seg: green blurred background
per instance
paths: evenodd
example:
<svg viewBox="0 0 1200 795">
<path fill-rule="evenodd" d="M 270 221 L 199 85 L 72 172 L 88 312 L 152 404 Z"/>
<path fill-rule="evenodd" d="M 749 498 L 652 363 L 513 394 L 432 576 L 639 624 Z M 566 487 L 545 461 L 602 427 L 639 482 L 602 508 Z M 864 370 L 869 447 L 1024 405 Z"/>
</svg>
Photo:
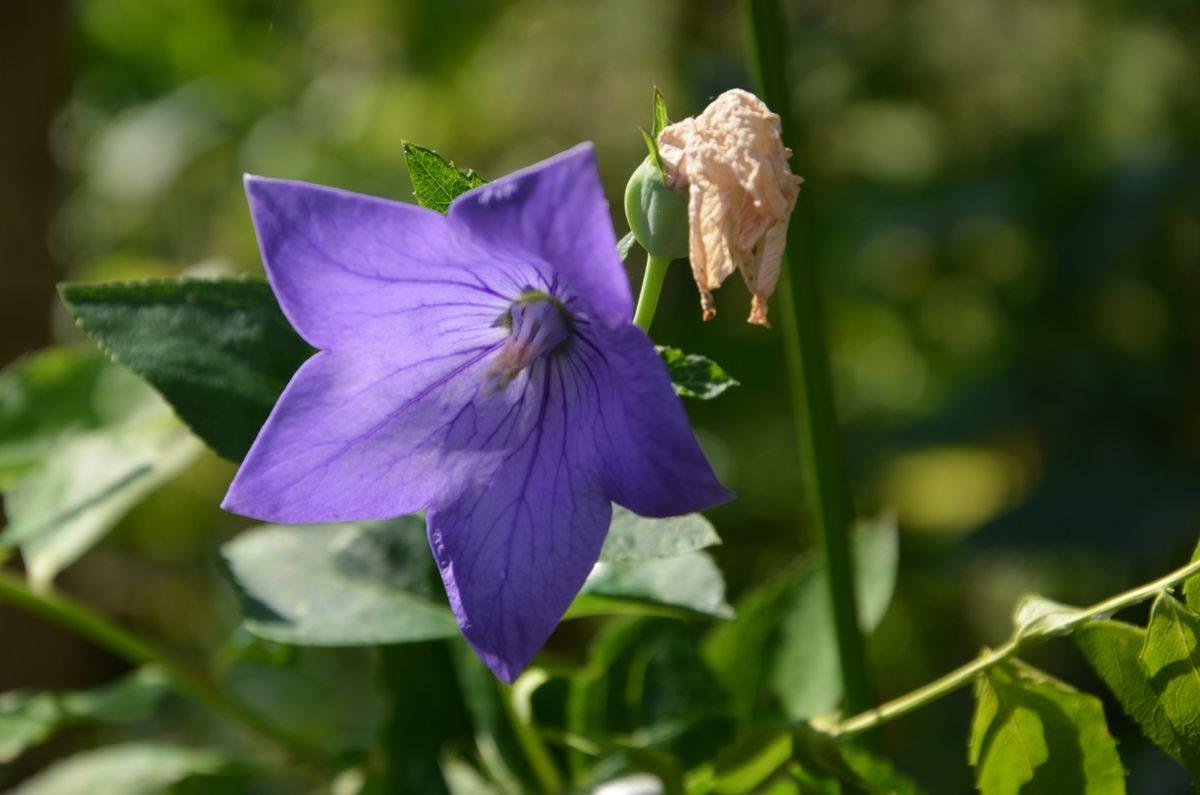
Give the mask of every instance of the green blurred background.
<svg viewBox="0 0 1200 795">
<path fill-rule="evenodd" d="M 1189 555 L 1200 529 L 1200 5 L 1190 0 L 796 0 L 788 4 L 800 152 L 793 166 L 806 179 L 797 216 L 820 276 L 850 473 L 861 514 L 895 510 L 903 530 L 898 595 L 871 647 L 881 698 L 909 690 L 1007 636 L 1010 607 L 1027 590 L 1082 604 L 1177 566 Z M 0 362 L 77 335 L 54 296 L 54 282 L 261 271 L 241 185 L 242 172 L 306 180 L 411 201 L 400 142 L 413 140 L 493 178 L 584 140 L 595 141 L 612 206 L 645 151 L 637 127 L 650 125 L 652 86 L 663 88 L 673 119 L 695 113 L 724 88 L 749 85 L 737 5 L 713 0 L 293 0 L 0 0 Z M 739 500 L 710 514 L 726 542 L 717 553 L 735 600 L 810 553 L 778 335 L 744 323 L 750 298 L 733 279 L 717 294 L 718 318 L 703 325 L 685 264 L 671 271 L 654 330 L 656 341 L 713 357 L 743 383 L 718 401 L 688 405 L 707 451 Z M 63 577 L 64 589 L 187 652 L 220 648 L 237 621 L 232 595 L 215 567 L 215 549 L 247 523 L 216 508 L 233 468 L 210 455 L 134 511 L 106 541 Z M 109 679 L 123 664 L 57 630 L 3 608 L 0 612 L 0 687 L 85 687 Z M 887 728 L 882 747 L 932 792 L 965 792 L 970 782 L 964 746 L 971 701 L 965 692 Z M 1133 778 L 1157 793 L 1187 786 L 1165 756 L 1140 740 L 1114 705 L 1107 712 Z M 313 692 L 262 696 L 332 711 L 372 700 L 329 659 L 314 663 Z M 1033 661 L 1083 688 L 1101 691 L 1068 642 L 1037 649 Z M 94 739 L 79 731 L 22 762 L 27 769 Z M 581 655 L 582 637 L 568 630 L 553 642 L 563 655 Z"/>
</svg>

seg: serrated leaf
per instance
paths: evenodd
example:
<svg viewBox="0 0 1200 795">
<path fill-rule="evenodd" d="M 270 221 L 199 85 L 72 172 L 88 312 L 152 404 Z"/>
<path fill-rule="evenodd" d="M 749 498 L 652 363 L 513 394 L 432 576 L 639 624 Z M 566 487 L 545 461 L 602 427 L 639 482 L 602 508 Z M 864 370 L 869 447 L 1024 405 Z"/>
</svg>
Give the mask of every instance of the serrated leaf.
<svg viewBox="0 0 1200 795">
<path fill-rule="evenodd" d="M 826 575 L 823 570 L 813 566 L 795 582 L 780 628 L 779 647 L 772 662 L 771 687 L 782 703 L 786 716 L 798 720 L 830 712 L 840 700 L 842 692 Z M 873 631 L 882 619 L 894 591 L 898 560 L 898 534 L 893 517 L 859 522 L 854 537 L 857 588 L 860 624 L 866 632 Z"/>
<path fill-rule="evenodd" d="M 623 236 L 617 243 L 617 252 L 620 259 L 624 262 L 627 260 L 636 242 L 636 238 L 631 230 Z"/>
<path fill-rule="evenodd" d="M 68 434 L 101 426 L 105 421 L 94 399 L 97 382 L 108 364 L 100 353 L 89 347 L 52 348 L 24 356 L 0 372 L 0 489 L 12 485 L 23 474 L 27 473 Z"/>
<path fill-rule="evenodd" d="M 642 517 L 622 507 L 614 505 L 611 524 L 599 560 L 608 563 L 625 563 L 673 557 L 720 544 L 720 539 L 711 523 L 700 514 L 692 514 L 676 517 L 660 519 Z"/>
<path fill-rule="evenodd" d="M 59 294 L 78 323 L 113 357 L 145 379 L 163 395 L 183 421 L 219 455 L 237 463 L 244 456 L 289 379 L 313 351 L 290 327 L 266 282 L 258 279 L 168 279 L 151 281 L 61 285 Z"/>
<path fill-rule="evenodd" d="M 1150 687 L 1157 698 L 1157 707 L 1170 726 L 1178 742 L 1180 761 L 1198 780 L 1200 771 L 1200 628 L 1200 617 L 1164 591 L 1155 601 L 1141 651 L 1138 658 L 1148 678 Z"/>
<path fill-rule="evenodd" d="M 89 721 L 120 723 L 132 722 L 148 717 L 169 688 L 165 675 L 158 668 L 146 667 L 109 685 L 92 690 L 66 693 L 13 691 L 0 695 L 0 764 L 11 762 L 28 748 L 47 739 L 56 731 L 67 726 Z"/>
<path fill-rule="evenodd" d="M 658 137 L 662 130 L 670 124 L 665 103 L 665 99 L 660 89 L 655 86 L 654 93 L 654 117 L 651 136 L 657 141 Z"/>
<path fill-rule="evenodd" d="M 105 425 L 94 429 L 66 434 L 38 465 L 5 493 L 6 510 L 11 521 L 0 537 L 0 546 L 20 545 L 30 581 L 39 588 L 52 581 L 57 574 L 84 554 L 139 501 L 183 470 L 203 451 L 200 443 L 179 424 L 168 407 L 153 391 L 124 369 L 109 364 L 99 379 L 92 399 L 111 408 L 104 409 Z"/>
<path fill-rule="evenodd" d="M 220 775 L 230 770 L 229 760 L 216 751 L 190 749 L 151 743 L 133 743 L 80 753 L 57 763 L 11 791 L 8 795 L 94 795 L 106 793 L 125 795 L 158 795 L 190 778 Z"/>
<path fill-rule="evenodd" d="M 344 646 L 401 643 L 452 637 L 459 631 L 437 583 L 421 517 L 409 516 L 386 522 L 302 526 L 266 525 L 250 529 L 224 546 L 222 552 L 228 571 L 238 589 L 243 612 L 243 625 L 250 633 L 277 642 L 317 646 Z"/>
<path fill-rule="evenodd" d="M 593 595 L 673 607 L 720 618 L 732 618 L 735 614 L 725 599 L 725 584 L 720 571 L 710 556 L 703 552 L 692 552 L 668 558 L 627 563 L 608 563 L 601 561 L 596 564 L 581 590 L 581 596 Z M 583 614 L 577 607 L 570 615 L 577 617 Z"/>
<path fill-rule="evenodd" d="M 1125 773 L 1108 729 L 1100 701 L 1017 661 L 992 667 L 976 679 L 976 706 L 969 743 L 969 761 L 975 769 L 977 787 L 985 795 L 1060 795 L 1067 792 L 1094 795 L 1124 795 Z"/>
<path fill-rule="evenodd" d="M 1161 706 L 1139 657 L 1146 641 L 1146 630 L 1123 622 L 1105 620 L 1088 622 L 1076 628 L 1071 637 L 1089 664 L 1116 697 L 1123 709 L 1137 724 L 1145 736 L 1182 764 L 1187 764 L 1177 735 Z"/>
<path fill-rule="evenodd" d="M 415 196 L 419 205 L 445 214 L 453 200 L 463 193 L 486 183 L 485 179 L 472 170 L 463 172 L 433 150 L 406 142 L 403 148 Z"/>
<path fill-rule="evenodd" d="M 655 346 L 667 368 L 676 394 L 685 397 L 707 400 L 717 397 L 731 387 L 739 385 L 720 365 L 703 356 L 685 353 L 680 349 L 663 346 Z"/>
</svg>

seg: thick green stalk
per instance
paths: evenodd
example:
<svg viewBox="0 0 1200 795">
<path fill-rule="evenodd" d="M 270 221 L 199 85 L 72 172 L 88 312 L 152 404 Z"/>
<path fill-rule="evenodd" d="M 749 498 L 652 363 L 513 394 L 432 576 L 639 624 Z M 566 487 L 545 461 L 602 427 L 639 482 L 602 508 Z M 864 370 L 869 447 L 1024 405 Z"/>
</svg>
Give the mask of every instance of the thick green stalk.
<svg viewBox="0 0 1200 795">
<path fill-rule="evenodd" d="M 288 757 L 310 771 L 325 774 L 323 754 L 304 740 L 264 719 L 250 707 L 233 697 L 208 678 L 194 672 L 164 649 L 124 629 L 82 604 L 62 594 L 34 592 L 22 579 L 0 570 L 0 600 L 32 613 L 73 631 L 135 665 L 152 664 L 164 671 L 177 691 L 243 727 L 251 733 L 275 746 Z"/>
<path fill-rule="evenodd" d="M 1045 629 L 1018 627 L 1008 641 L 996 649 L 988 651 L 971 662 L 909 693 L 880 706 L 843 720 L 815 720 L 814 725 L 832 735 L 852 735 L 868 730 L 915 710 L 967 685 L 984 671 L 1013 657 L 1022 649 L 1051 637 L 1068 633 L 1076 627 L 1089 621 L 1109 616 L 1119 610 L 1157 596 L 1169 588 L 1195 575 L 1200 574 L 1200 559 L 1156 580 L 1058 618 Z"/>
<path fill-rule="evenodd" d="M 794 409 L 808 504 L 821 542 L 820 549 L 827 572 L 847 712 L 860 712 L 874 703 L 866 665 L 864 642 L 858 619 L 850 536 L 852 508 L 844 473 L 839 426 L 833 400 L 829 360 L 823 332 L 818 294 L 818 283 L 811 258 L 799 256 L 804 242 L 799 213 L 789 225 L 788 246 L 773 309 L 780 326 Z M 769 107 L 781 117 L 784 142 L 801 165 L 805 160 L 798 146 L 786 64 L 786 23 L 777 0 L 744 0 L 745 20 L 760 94 Z"/>
<path fill-rule="evenodd" d="M 645 271 L 633 322 L 648 333 L 660 296 L 665 277 L 670 261 L 652 256 L 648 254 Z"/>
</svg>

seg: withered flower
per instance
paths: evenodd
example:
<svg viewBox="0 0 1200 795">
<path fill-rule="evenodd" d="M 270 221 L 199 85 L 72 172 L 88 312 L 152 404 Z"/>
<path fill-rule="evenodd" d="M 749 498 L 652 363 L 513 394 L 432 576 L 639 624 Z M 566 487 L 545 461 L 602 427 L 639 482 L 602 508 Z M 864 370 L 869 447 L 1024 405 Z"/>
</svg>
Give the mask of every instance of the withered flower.
<svg viewBox="0 0 1200 795">
<path fill-rule="evenodd" d="M 665 127 L 658 137 L 659 152 L 667 169 L 667 183 L 674 189 L 688 188 L 689 254 L 694 277 L 700 292 L 704 320 L 716 315 L 712 293 L 737 267 L 753 296 L 749 322 L 767 327 L 767 301 L 777 285 L 789 218 L 794 207 L 802 179 L 792 173 L 787 162 L 791 153 L 782 144 L 780 119 L 760 99 L 745 90 L 735 89 L 723 93 L 699 115 Z"/>
</svg>

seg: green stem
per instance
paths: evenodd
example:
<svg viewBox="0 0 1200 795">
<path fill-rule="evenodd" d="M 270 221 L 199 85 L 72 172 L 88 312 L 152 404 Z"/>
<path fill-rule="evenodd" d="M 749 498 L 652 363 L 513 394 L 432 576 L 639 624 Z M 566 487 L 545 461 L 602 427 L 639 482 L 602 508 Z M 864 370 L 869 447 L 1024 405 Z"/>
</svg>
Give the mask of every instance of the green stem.
<svg viewBox="0 0 1200 795">
<path fill-rule="evenodd" d="M 510 724 L 542 791 L 548 795 L 553 795 L 565 791 L 561 776 L 555 763 L 542 741 L 531 725 L 520 718 L 513 705 L 513 686 L 501 684 L 501 700 Z"/>
<path fill-rule="evenodd" d="M 850 536 L 853 510 L 844 474 L 839 426 L 834 405 L 828 355 L 821 320 L 817 279 L 812 257 L 797 256 L 805 244 L 798 216 L 789 224 L 788 245 L 775 302 L 775 311 L 780 323 L 809 507 L 820 541 L 820 549 L 826 569 L 847 712 L 859 712 L 874 704 L 866 663 L 865 645 L 859 623 Z M 777 0 L 744 0 L 747 26 L 759 88 L 765 101 L 781 118 L 783 138 L 798 163 L 804 160 L 797 141 L 786 62 L 785 21 Z"/>
<path fill-rule="evenodd" d="M 648 333 L 655 313 L 670 260 L 658 258 L 648 254 L 645 271 L 633 322 Z"/>
<path fill-rule="evenodd" d="M 163 670 L 176 690 L 199 703 L 241 725 L 250 732 L 271 743 L 286 755 L 312 771 L 319 771 L 324 778 L 323 754 L 304 740 L 265 720 L 251 708 L 219 688 L 215 683 L 193 672 L 166 650 L 120 627 L 84 605 L 64 595 L 52 592 L 35 593 L 21 578 L 0 570 L 0 599 L 22 609 L 69 629 L 122 658 L 137 665 L 152 664 Z"/>
<path fill-rule="evenodd" d="M 907 694 L 875 708 L 841 721 L 819 720 L 814 722 L 821 730 L 836 736 L 856 734 L 873 728 L 919 708 L 967 685 L 980 673 L 1013 657 L 1022 649 L 1051 637 L 1069 632 L 1079 625 L 1157 596 L 1170 587 L 1200 573 L 1200 560 L 1195 560 L 1163 577 L 1090 606 L 1072 612 L 1066 617 L 1059 618 L 1045 628 L 1018 627 L 1008 641 L 998 648 L 987 652 L 971 662 Z"/>
</svg>

